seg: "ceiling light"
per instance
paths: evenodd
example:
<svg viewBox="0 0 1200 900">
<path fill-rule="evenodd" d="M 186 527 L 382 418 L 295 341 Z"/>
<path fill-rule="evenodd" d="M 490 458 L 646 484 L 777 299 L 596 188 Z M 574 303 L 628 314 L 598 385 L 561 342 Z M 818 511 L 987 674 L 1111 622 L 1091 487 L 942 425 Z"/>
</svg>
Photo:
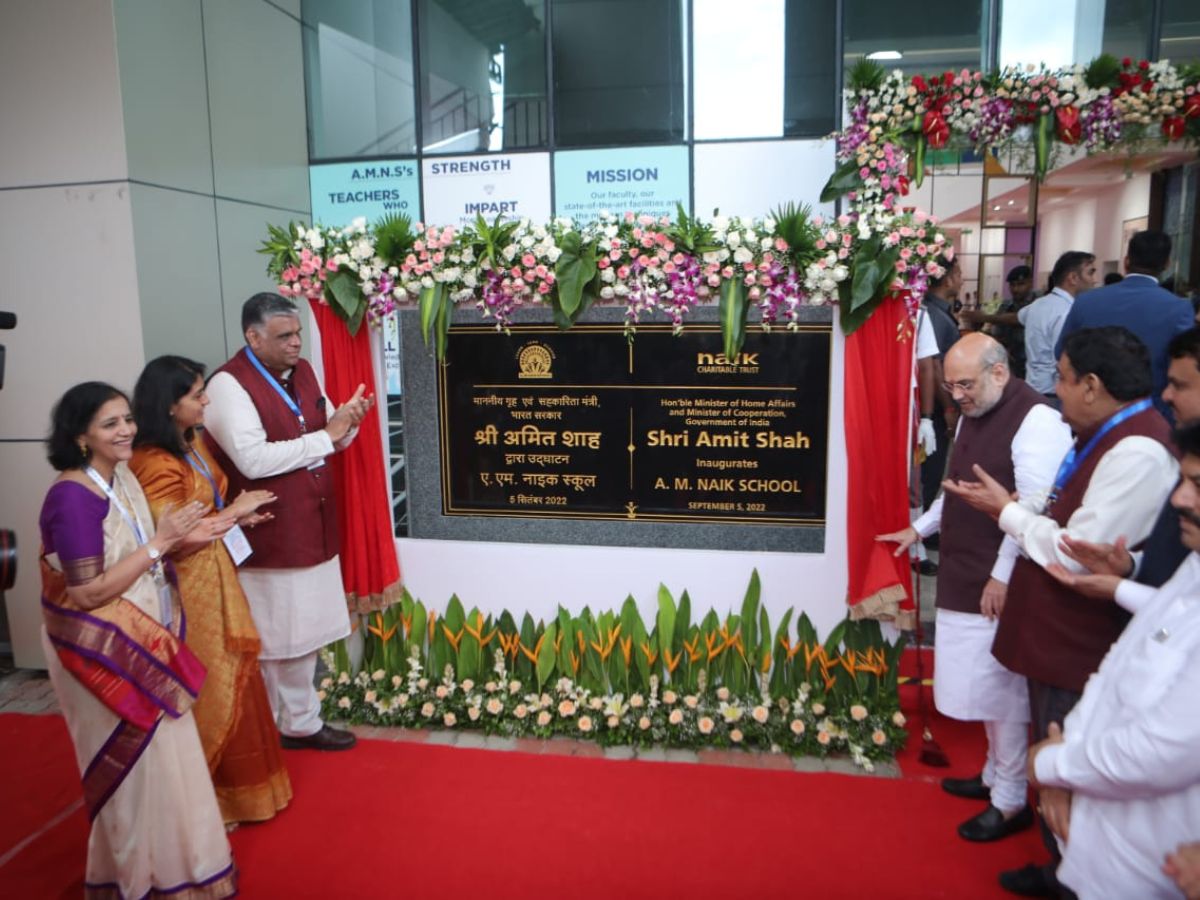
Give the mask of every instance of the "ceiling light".
<svg viewBox="0 0 1200 900">
<path fill-rule="evenodd" d="M 1010 206 L 1014 205 L 1015 201 L 1011 199 L 1008 201 L 1007 202 L 1009 206 Z"/>
<path fill-rule="evenodd" d="M 866 55 L 866 59 L 871 60 L 899 60 L 903 58 L 903 54 L 899 51 L 893 50 L 884 50 L 880 51 L 876 51 Z"/>
<path fill-rule="evenodd" d="M 998 205 L 994 205 L 996 206 L 993 206 L 993 211 L 1000 211 L 1001 209 L 1002 208 Z"/>
</svg>

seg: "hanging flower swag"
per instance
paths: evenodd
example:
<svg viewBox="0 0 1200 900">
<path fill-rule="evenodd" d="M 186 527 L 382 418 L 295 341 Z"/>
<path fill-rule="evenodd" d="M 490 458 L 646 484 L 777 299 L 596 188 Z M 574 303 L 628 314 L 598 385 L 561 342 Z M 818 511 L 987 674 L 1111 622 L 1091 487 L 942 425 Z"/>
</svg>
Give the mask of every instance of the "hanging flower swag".
<svg viewBox="0 0 1200 900">
<path fill-rule="evenodd" d="M 727 359 L 739 352 L 753 308 L 763 329 L 797 326 L 800 306 L 837 303 L 844 333 L 854 332 L 889 293 L 903 295 L 913 312 L 923 296 L 928 278 L 940 276 L 953 253 L 933 218 L 900 202 L 912 183 L 922 183 L 927 149 L 1009 150 L 1032 154 L 1035 174 L 1043 178 L 1061 146 L 1082 146 L 1090 152 L 1136 151 L 1171 140 L 1200 145 L 1200 67 L 1101 56 L 1089 64 L 1054 71 L 1029 66 L 988 73 L 967 70 L 909 78 L 863 59 L 850 70 L 846 94 L 850 125 L 835 137 L 838 166 L 820 196 L 823 203 L 845 197 L 848 211 L 833 218 L 813 215 L 810 207 L 789 204 L 763 220 L 715 215 L 709 221 L 689 216 L 680 206 L 675 218 L 606 214 L 583 226 L 561 216 L 546 224 L 482 219 L 462 230 L 391 216 L 370 227 L 362 218 L 345 227 L 272 226 L 262 248 L 281 293 L 330 305 L 355 334 L 365 319 L 376 324 L 399 305 L 416 301 L 424 339 L 442 360 L 454 306 L 472 304 L 505 331 L 518 307 L 548 305 L 560 327 L 569 328 L 593 303 L 624 303 L 630 335 L 646 315 L 668 316 L 678 332 L 697 303 L 717 301 Z"/>
<path fill-rule="evenodd" d="M 792 634 L 792 609 L 786 610 L 775 631 L 759 601 L 760 583 L 754 572 L 738 613 L 719 618 L 714 610 L 693 621 L 687 591 L 676 601 L 664 586 L 659 589 L 656 618 L 648 629 L 631 597 L 616 611 L 570 613 L 562 607 L 549 623 L 537 622 L 526 612 L 520 623 L 506 610 L 496 617 L 465 609 L 453 596 L 440 616 L 406 593 L 399 604 L 370 618 L 362 667 L 355 670 L 342 643 L 322 653 L 330 673 L 319 685 L 324 716 L 359 723 L 481 731 L 507 737 L 569 736 L 612 745 L 687 747 L 736 747 L 797 755 L 845 754 L 869 771 L 875 761 L 892 758 L 908 737 L 898 700 L 898 662 L 906 641 L 886 642 L 877 622 L 845 620 L 821 643 L 807 615 L 801 615 Z"/>
</svg>

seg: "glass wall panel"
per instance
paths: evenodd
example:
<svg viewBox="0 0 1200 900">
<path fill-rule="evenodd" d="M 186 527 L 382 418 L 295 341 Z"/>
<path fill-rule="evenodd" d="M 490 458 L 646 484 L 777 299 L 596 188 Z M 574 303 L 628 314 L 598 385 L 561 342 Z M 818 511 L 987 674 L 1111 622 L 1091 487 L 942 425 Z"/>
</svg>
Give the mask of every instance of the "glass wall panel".
<svg viewBox="0 0 1200 900">
<path fill-rule="evenodd" d="M 422 144 L 424 153 L 459 153 L 544 147 L 547 143 L 546 56 L 543 0 L 419 0 L 418 10 Z"/>
<path fill-rule="evenodd" d="M 1106 0 L 1104 7 L 1104 23 L 1102 43 L 1102 51 L 1120 58 L 1127 56 L 1137 59 L 1145 58 L 1148 52 L 1155 0 Z"/>
<path fill-rule="evenodd" d="M 1163 0 L 1161 35 L 1158 56 L 1175 62 L 1200 61 L 1200 4 L 1193 0 Z"/>
<path fill-rule="evenodd" d="M 309 127 L 310 157 L 311 161 L 413 154 L 416 146 L 410 0 L 302 0 L 302 16 Z"/>
<path fill-rule="evenodd" d="M 847 69 L 859 58 L 873 53 L 898 52 L 901 58 L 881 62 L 887 68 L 899 68 L 907 74 L 937 72 L 943 70 L 978 69 L 982 64 L 982 34 L 985 0 L 926 0 L 920 6 L 919 15 L 909 15 L 892 0 L 844 0 L 844 37 L 843 48 Z"/>
<path fill-rule="evenodd" d="M 824 136 L 834 129 L 837 109 L 834 83 L 836 12 L 834 4 L 813 4 L 797 0 L 746 0 L 738 5 L 737 29 L 731 29 L 728 0 L 693 0 L 693 34 L 694 124 L 695 140 L 795 136 Z"/>
<path fill-rule="evenodd" d="M 553 12 L 554 81 L 556 137 L 558 146 L 617 145 L 678 142 L 686 140 L 685 21 L 683 0 L 551 0 Z"/>
</svg>

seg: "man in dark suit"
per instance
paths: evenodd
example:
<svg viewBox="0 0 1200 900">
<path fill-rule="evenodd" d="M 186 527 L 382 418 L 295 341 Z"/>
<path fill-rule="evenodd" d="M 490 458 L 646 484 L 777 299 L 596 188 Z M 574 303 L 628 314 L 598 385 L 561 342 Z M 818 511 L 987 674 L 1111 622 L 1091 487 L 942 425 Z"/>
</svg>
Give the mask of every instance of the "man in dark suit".
<svg viewBox="0 0 1200 900">
<path fill-rule="evenodd" d="M 1055 350 L 1055 357 L 1061 355 L 1063 342 L 1073 331 L 1116 324 L 1127 328 L 1145 344 L 1150 353 L 1154 404 L 1170 421 L 1170 412 L 1161 395 L 1166 385 L 1168 361 L 1167 347 L 1172 337 L 1194 326 L 1194 314 L 1189 304 L 1160 286 L 1157 279 L 1167 265 L 1171 252 L 1171 240 L 1166 234 L 1156 231 L 1140 231 L 1131 238 L 1124 262 L 1127 277 L 1118 283 L 1087 292 L 1078 298 L 1065 320 Z"/>
</svg>

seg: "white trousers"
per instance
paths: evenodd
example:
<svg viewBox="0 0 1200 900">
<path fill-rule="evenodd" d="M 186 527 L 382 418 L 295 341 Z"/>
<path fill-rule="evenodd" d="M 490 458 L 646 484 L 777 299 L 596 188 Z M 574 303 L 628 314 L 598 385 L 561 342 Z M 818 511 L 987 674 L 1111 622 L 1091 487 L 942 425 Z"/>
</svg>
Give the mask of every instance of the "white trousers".
<svg viewBox="0 0 1200 900">
<path fill-rule="evenodd" d="M 982 782 L 991 789 L 991 804 L 1005 813 L 1014 813 L 1023 808 L 1027 801 L 1027 779 L 1026 764 L 1028 744 L 1028 724 L 1021 722 L 984 721 L 987 740 L 987 758 L 982 774 Z"/>
<path fill-rule="evenodd" d="M 280 732 L 288 737 L 305 737 L 320 731 L 323 725 L 320 715 L 321 706 L 314 684 L 317 660 L 317 651 L 291 659 L 260 660 L 260 666 L 273 715 Z"/>
</svg>

